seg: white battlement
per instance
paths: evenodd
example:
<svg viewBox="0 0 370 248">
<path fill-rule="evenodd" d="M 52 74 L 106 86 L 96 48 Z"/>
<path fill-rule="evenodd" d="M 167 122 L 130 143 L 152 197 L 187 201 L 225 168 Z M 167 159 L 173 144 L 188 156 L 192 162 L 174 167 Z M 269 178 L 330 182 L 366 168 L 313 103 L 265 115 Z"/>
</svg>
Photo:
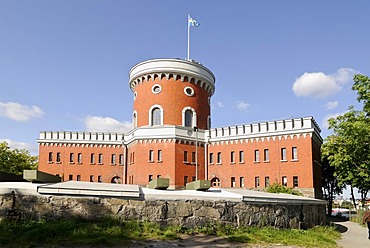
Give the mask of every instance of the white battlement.
<svg viewBox="0 0 370 248">
<path fill-rule="evenodd" d="M 243 138 L 265 136 L 282 135 L 286 135 L 305 132 L 314 132 L 318 134 L 322 131 L 317 124 L 313 117 L 306 117 L 304 118 L 299 118 L 283 120 L 272 121 L 232 126 L 216 128 L 209 130 L 209 136 L 212 141 L 233 137 Z"/>
<path fill-rule="evenodd" d="M 124 133 L 106 132 L 86 132 L 64 131 L 42 131 L 39 136 L 38 143 L 49 142 L 54 142 L 77 143 L 86 143 L 90 142 L 105 143 L 112 143 L 116 144 L 117 143 L 121 144 L 123 139 Z"/>
<path fill-rule="evenodd" d="M 321 131 L 313 117 L 291 119 L 263 122 L 248 124 L 216 128 L 209 130 L 199 130 L 195 132 L 190 128 L 179 126 L 149 126 L 133 129 L 125 135 L 124 133 L 104 132 L 84 132 L 62 131 L 42 131 L 37 142 L 40 143 L 90 143 L 113 144 L 122 144 L 123 141 L 127 144 L 135 140 L 156 139 L 180 139 L 192 141 L 196 140 L 196 133 L 199 142 L 205 142 L 208 135 L 209 142 L 214 142 L 224 140 L 233 139 L 254 138 L 281 135 L 287 135 L 315 133 L 319 137 Z"/>
</svg>

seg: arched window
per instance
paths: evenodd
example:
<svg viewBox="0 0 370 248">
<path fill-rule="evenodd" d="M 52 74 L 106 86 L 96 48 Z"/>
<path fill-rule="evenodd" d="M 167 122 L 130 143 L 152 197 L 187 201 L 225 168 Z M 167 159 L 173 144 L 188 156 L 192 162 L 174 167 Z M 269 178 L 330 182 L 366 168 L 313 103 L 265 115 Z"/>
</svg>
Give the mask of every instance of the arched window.
<svg viewBox="0 0 370 248">
<path fill-rule="evenodd" d="M 152 125 L 161 125 L 161 110 L 158 108 L 154 108 L 152 111 Z"/>
<path fill-rule="evenodd" d="M 137 114 L 135 110 L 132 116 L 132 122 L 133 128 L 137 127 Z"/>
<path fill-rule="evenodd" d="M 163 125 L 163 108 L 159 105 L 153 105 L 149 110 L 149 126 L 159 125 Z"/>
<path fill-rule="evenodd" d="M 188 110 L 185 111 L 185 127 L 192 127 L 193 125 L 193 113 L 192 111 L 188 109 Z"/>
<path fill-rule="evenodd" d="M 221 182 L 219 178 L 215 177 L 213 179 L 212 177 L 211 183 L 211 187 L 220 187 L 221 186 Z"/>
<path fill-rule="evenodd" d="M 194 109 L 190 107 L 185 107 L 182 111 L 182 125 L 186 127 L 192 127 L 197 126 L 197 117 L 196 113 Z"/>
<path fill-rule="evenodd" d="M 121 184 L 121 178 L 118 176 L 116 176 L 111 179 L 111 183 L 116 184 Z"/>
</svg>

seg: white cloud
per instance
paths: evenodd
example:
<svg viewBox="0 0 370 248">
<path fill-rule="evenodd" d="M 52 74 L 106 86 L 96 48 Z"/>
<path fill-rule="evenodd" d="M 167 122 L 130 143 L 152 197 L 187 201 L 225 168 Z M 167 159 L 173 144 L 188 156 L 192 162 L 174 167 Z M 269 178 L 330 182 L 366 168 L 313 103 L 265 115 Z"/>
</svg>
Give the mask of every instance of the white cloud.
<svg viewBox="0 0 370 248">
<path fill-rule="evenodd" d="M 222 102 L 218 102 L 216 103 L 219 108 L 222 108 L 226 106 L 222 103 Z"/>
<path fill-rule="evenodd" d="M 326 109 L 329 110 L 333 109 L 337 107 L 339 103 L 338 101 L 329 101 L 325 106 Z"/>
<path fill-rule="evenodd" d="M 29 151 L 31 155 L 37 155 L 38 153 L 38 148 L 37 144 L 31 144 L 23 142 L 15 141 L 13 141 L 9 139 L 0 139 L 0 142 L 7 142 L 8 146 L 12 149 L 25 149 Z"/>
<path fill-rule="evenodd" d="M 12 102 L 0 102 L 0 116 L 3 116 L 12 120 L 19 121 L 21 122 L 30 120 L 32 118 L 37 118 L 41 117 L 45 114 L 44 113 L 40 107 L 34 105 L 30 106 L 22 105 L 18 103 Z"/>
<path fill-rule="evenodd" d="M 245 102 L 242 100 L 243 101 L 239 101 L 237 105 L 237 109 L 241 110 L 245 110 L 249 108 L 250 104 Z"/>
<path fill-rule="evenodd" d="M 345 113 L 336 113 L 334 114 L 330 114 L 326 115 L 323 119 L 322 124 L 321 126 L 326 129 L 330 128 L 329 127 L 328 119 L 329 120 L 331 118 L 335 118 L 340 115 L 342 115 Z"/>
<path fill-rule="evenodd" d="M 336 93 L 341 90 L 343 85 L 348 83 L 352 81 L 354 74 L 359 72 L 355 70 L 350 68 L 339 68 L 337 72 L 333 74 L 327 75 L 322 72 L 305 73 L 295 80 L 292 88 L 296 96 L 300 97 L 301 96 L 305 97 L 322 98 Z"/>
<path fill-rule="evenodd" d="M 124 121 L 126 122 L 120 122 L 114 119 L 109 117 L 92 116 L 88 116 L 84 119 L 85 129 L 88 131 L 99 131 L 103 132 L 107 131 L 116 132 L 127 132 L 131 130 L 132 128 L 132 123 L 130 122 Z"/>
</svg>

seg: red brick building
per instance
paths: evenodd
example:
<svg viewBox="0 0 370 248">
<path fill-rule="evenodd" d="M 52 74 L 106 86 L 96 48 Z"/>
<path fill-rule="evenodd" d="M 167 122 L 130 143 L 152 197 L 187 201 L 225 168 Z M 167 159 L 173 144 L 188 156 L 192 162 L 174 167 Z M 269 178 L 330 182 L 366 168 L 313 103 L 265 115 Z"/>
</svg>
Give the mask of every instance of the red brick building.
<svg viewBox="0 0 370 248">
<path fill-rule="evenodd" d="M 69 180 L 121 183 L 147 185 L 150 180 L 157 177 L 168 177 L 172 188 L 181 188 L 188 182 L 198 179 L 209 179 L 214 187 L 263 188 L 275 182 L 296 188 L 308 196 L 321 198 L 320 148 L 321 144 L 320 129 L 312 117 L 283 120 L 217 128 L 211 128 L 210 100 L 215 90 L 215 77 L 211 71 L 199 63 L 178 59 L 154 59 L 137 64 L 130 71 L 129 85 L 134 95 L 132 120 L 133 128 L 129 133 L 75 132 L 40 132 L 39 145 L 39 170 L 61 176 L 64 181 Z"/>
</svg>

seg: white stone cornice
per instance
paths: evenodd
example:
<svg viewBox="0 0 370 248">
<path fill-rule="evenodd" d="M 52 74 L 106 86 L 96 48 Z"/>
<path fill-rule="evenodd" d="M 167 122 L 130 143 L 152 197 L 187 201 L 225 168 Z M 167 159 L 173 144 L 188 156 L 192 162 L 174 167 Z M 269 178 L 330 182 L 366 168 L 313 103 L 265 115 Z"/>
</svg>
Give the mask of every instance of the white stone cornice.
<svg viewBox="0 0 370 248">
<path fill-rule="evenodd" d="M 170 79 L 171 77 L 175 80 L 181 80 L 181 82 L 187 81 L 195 85 L 199 85 L 207 91 L 209 95 L 213 95 L 215 88 L 215 78 L 213 74 L 209 69 L 198 63 L 193 61 L 184 60 L 178 59 L 154 59 L 150 60 L 144 61 L 132 67 L 129 74 L 130 78 L 129 85 L 132 91 L 133 91 L 136 86 L 146 81 L 166 78 L 166 80 Z"/>
</svg>

